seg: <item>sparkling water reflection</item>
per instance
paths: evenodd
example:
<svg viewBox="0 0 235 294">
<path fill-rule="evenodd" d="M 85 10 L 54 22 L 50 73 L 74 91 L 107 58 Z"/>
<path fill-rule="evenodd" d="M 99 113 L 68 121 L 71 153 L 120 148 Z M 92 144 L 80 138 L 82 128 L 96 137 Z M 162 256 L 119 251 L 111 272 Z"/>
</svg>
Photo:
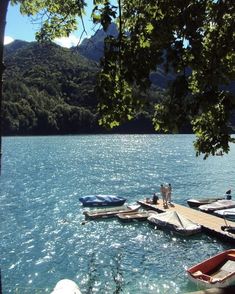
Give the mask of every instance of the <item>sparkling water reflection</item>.
<svg viewBox="0 0 235 294">
<path fill-rule="evenodd" d="M 173 187 L 173 201 L 186 205 L 186 199 L 194 197 L 222 195 L 227 188 L 234 188 L 234 174 L 235 150 L 232 145 L 230 155 L 210 158 L 206 161 L 196 157 L 192 145 L 193 135 L 101 135 L 95 136 L 26 137 L 3 138 L 3 172 L 0 180 L 1 265 L 4 293 L 15 293 L 16 289 L 21 293 L 45 293 L 50 291 L 59 279 L 69 278 L 77 282 L 83 293 L 182 293 L 192 290 L 196 290 L 195 286 L 189 283 L 185 274 L 185 268 L 221 250 L 229 248 L 229 244 L 223 244 L 212 238 L 204 235 L 199 235 L 189 238 L 184 238 L 154 229 L 145 223 L 123 225 L 116 220 L 92 221 L 82 225 L 84 218 L 78 199 L 80 195 L 99 193 L 106 194 L 114 194 L 126 197 L 130 203 L 145 197 L 151 197 L 152 193 L 159 190 L 160 183 L 170 182 Z"/>
</svg>

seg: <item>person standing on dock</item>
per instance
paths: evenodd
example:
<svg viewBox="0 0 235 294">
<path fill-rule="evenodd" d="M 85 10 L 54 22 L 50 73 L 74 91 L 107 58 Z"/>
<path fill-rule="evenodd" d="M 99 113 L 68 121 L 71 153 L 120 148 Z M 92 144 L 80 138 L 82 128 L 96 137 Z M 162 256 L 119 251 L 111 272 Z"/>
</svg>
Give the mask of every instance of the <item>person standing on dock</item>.
<svg viewBox="0 0 235 294">
<path fill-rule="evenodd" d="M 171 199 L 172 191 L 172 187 L 170 183 L 169 182 L 167 189 L 166 187 L 167 191 L 167 195 L 166 199 L 167 197 L 167 201 L 170 205 L 171 203 Z"/>
<path fill-rule="evenodd" d="M 163 201 L 163 206 L 166 206 L 167 204 L 166 191 L 166 187 L 162 186 L 164 185 L 162 183 L 160 187 L 160 191 Z"/>
</svg>

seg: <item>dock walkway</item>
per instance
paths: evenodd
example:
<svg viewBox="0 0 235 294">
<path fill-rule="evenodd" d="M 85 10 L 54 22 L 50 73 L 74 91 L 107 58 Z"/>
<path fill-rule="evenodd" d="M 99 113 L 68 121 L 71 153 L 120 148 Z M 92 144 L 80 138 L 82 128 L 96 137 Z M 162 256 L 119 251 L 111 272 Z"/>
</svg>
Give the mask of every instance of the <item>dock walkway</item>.
<svg viewBox="0 0 235 294">
<path fill-rule="evenodd" d="M 222 241 L 227 241 L 235 245 L 235 235 L 228 232 L 223 231 L 220 227 L 225 225 L 225 220 L 222 218 L 194 209 L 181 205 L 173 203 L 167 207 L 163 207 L 163 201 L 158 199 L 158 204 L 154 204 L 148 203 L 144 200 L 137 201 L 142 207 L 160 212 L 175 211 L 181 214 L 190 220 L 202 226 L 202 231 L 207 234 L 216 237 Z M 235 226 L 235 222 L 230 221 L 226 220 L 227 225 Z"/>
</svg>

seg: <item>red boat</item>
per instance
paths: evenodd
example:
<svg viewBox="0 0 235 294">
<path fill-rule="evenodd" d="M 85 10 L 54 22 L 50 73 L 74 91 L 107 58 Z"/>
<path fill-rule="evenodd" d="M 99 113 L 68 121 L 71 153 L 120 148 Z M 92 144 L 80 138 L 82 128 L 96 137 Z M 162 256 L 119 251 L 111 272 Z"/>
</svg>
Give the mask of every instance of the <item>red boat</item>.
<svg viewBox="0 0 235 294">
<path fill-rule="evenodd" d="M 187 272 L 189 279 L 199 285 L 206 287 L 226 287 L 230 285 L 235 283 L 235 249 L 231 249 L 218 254 L 188 269 Z"/>
</svg>

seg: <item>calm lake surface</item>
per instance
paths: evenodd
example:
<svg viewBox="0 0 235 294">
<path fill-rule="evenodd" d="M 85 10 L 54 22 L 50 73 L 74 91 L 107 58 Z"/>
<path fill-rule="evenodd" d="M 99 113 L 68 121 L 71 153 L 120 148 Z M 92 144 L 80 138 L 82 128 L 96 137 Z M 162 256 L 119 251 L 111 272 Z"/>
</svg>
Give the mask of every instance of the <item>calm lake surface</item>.
<svg viewBox="0 0 235 294">
<path fill-rule="evenodd" d="M 78 199 L 81 195 L 96 194 L 113 194 L 126 197 L 129 203 L 152 196 L 153 192 L 159 192 L 160 183 L 171 183 L 173 187 L 173 201 L 186 206 L 187 198 L 223 195 L 228 188 L 235 190 L 234 174 L 235 160 L 235 146 L 232 144 L 230 155 L 211 157 L 205 161 L 200 157 L 196 157 L 192 142 L 195 138 L 191 135 L 95 135 L 93 136 L 17 137 L 3 138 L 3 170 L 0 179 L 0 200 L 1 268 L 3 293 L 49 293 L 60 279 L 67 278 L 74 280 L 79 286 L 83 294 L 88 293 L 132 293 L 136 294 L 163 293 L 183 293 L 198 289 L 186 278 L 185 269 L 202 260 L 225 249 L 232 248 L 229 244 L 223 243 L 211 237 L 201 234 L 186 238 L 151 228 L 146 222 L 122 225 L 117 219 L 90 221 L 83 225 L 83 210 Z"/>
</svg>

